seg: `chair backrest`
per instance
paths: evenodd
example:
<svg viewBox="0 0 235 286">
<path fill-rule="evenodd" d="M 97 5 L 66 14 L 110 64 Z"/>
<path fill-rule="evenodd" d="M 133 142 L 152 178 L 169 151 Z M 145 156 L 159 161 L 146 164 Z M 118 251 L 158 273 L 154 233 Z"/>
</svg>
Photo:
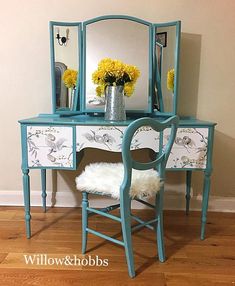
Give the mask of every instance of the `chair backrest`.
<svg viewBox="0 0 235 286">
<path fill-rule="evenodd" d="M 138 119 L 131 123 L 127 128 L 124 133 L 122 144 L 122 157 L 124 168 L 124 179 L 122 185 L 122 189 L 130 186 L 131 182 L 132 168 L 140 170 L 154 169 L 158 170 L 158 172 L 161 178 L 164 179 L 165 173 L 165 169 L 170 152 L 175 139 L 176 134 L 179 120 L 179 116 L 173 116 L 164 121 L 158 121 L 157 119 L 146 117 Z M 135 161 L 132 157 L 131 150 L 130 146 L 131 146 L 132 139 L 135 133 L 139 128 L 144 126 L 148 126 L 157 132 L 163 132 L 164 129 L 169 128 L 171 129 L 170 135 L 167 143 L 163 148 L 163 144 L 159 144 L 159 151 L 156 155 L 156 158 L 152 161 L 145 163 Z"/>
</svg>

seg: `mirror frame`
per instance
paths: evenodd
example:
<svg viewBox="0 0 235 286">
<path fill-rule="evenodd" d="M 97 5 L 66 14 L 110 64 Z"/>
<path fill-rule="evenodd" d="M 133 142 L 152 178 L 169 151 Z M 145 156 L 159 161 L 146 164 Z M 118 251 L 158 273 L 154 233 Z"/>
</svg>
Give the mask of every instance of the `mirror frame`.
<svg viewBox="0 0 235 286">
<path fill-rule="evenodd" d="M 81 94 L 82 102 L 82 111 L 88 113 L 104 113 L 104 109 L 87 109 L 86 106 L 86 30 L 88 25 L 96 22 L 109 20 L 122 19 L 131 21 L 139 23 L 144 25 L 148 27 L 149 33 L 149 57 L 148 64 L 149 68 L 148 87 L 148 108 L 144 110 L 126 110 L 127 114 L 129 113 L 134 114 L 132 113 L 139 114 L 148 114 L 152 113 L 152 104 L 154 83 L 153 78 L 153 27 L 152 23 L 146 21 L 135 17 L 122 15 L 105 15 L 107 16 L 102 16 L 91 19 L 83 22 L 83 46 L 82 51 L 83 49 L 82 60 L 82 68 L 83 72 L 82 77 L 82 90 Z"/>
<path fill-rule="evenodd" d="M 103 20 L 118 19 L 130 20 L 148 26 L 149 30 L 149 68 L 148 91 L 148 108 L 145 110 L 127 110 L 127 114 L 133 115 L 134 114 L 144 114 L 148 115 L 150 114 L 158 116 L 168 116 L 177 114 L 178 93 L 179 71 L 181 28 L 181 21 L 177 21 L 162 23 L 156 23 L 154 24 L 139 18 L 123 15 L 105 15 L 82 22 L 65 22 L 49 21 L 50 35 L 51 74 L 52 92 L 52 113 L 60 115 L 72 115 L 84 113 L 104 113 L 104 109 L 86 109 L 86 98 L 85 94 L 86 90 L 86 30 L 87 25 Z M 55 26 L 78 26 L 78 49 L 79 47 L 78 56 L 79 61 L 78 64 L 78 71 L 77 83 L 78 87 L 76 90 L 75 99 L 75 103 L 72 110 L 60 110 L 56 109 L 56 98 L 55 75 L 55 60 L 54 39 L 55 35 L 54 30 Z M 155 39 L 158 27 L 169 27 L 174 25 L 176 28 L 176 44 L 174 53 L 175 55 L 174 69 L 175 67 L 174 88 L 174 95 L 172 112 L 166 112 L 159 110 L 154 110 L 155 85 L 159 88 L 161 83 L 158 68 L 158 60 L 156 56 L 156 43 Z"/>
<path fill-rule="evenodd" d="M 50 44 L 51 66 L 51 71 L 52 93 L 52 110 L 53 114 L 61 114 L 70 115 L 74 113 L 76 114 L 81 108 L 81 101 L 80 97 L 81 93 L 81 78 L 82 62 L 81 64 L 82 56 L 82 23 L 80 22 L 64 22 L 50 21 L 49 23 L 50 35 Z M 76 89 L 74 101 L 75 103 L 72 110 L 68 109 L 64 110 L 58 110 L 56 107 L 56 96 L 55 75 L 55 51 L 54 40 L 55 36 L 54 29 L 55 26 L 62 26 L 67 27 L 65 26 L 72 27 L 70 26 L 77 27 L 78 29 L 78 46 L 79 50 L 77 51 L 78 55 L 78 67 L 77 84 L 78 88 Z"/>
<path fill-rule="evenodd" d="M 173 108 L 172 112 L 167 112 L 161 111 L 162 101 L 161 97 L 159 100 L 160 110 L 160 111 L 153 112 L 159 115 L 177 115 L 178 95 L 179 71 L 180 50 L 181 30 L 181 21 L 172 21 L 174 22 L 158 23 L 153 24 L 154 29 L 154 40 L 156 35 L 158 27 L 168 27 L 175 26 L 176 30 L 176 40 L 174 54 L 175 52 L 174 65 L 174 71 L 175 69 L 174 78 L 174 89 L 173 104 Z M 157 69 L 158 65 L 158 58 L 156 55 L 156 46 L 157 44 L 155 40 L 154 43 L 154 52 L 153 50 L 154 56 L 155 77 L 154 81 L 156 84 L 159 91 L 160 89 L 160 97 L 162 96 L 161 87 L 161 79 L 159 73 Z"/>
</svg>

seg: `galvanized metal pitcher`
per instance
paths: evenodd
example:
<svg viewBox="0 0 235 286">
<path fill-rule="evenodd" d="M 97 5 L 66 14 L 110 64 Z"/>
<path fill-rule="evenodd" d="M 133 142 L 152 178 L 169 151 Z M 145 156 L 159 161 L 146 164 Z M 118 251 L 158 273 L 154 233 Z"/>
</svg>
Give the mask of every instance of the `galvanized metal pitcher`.
<svg viewBox="0 0 235 286">
<path fill-rule="evenodd" d="M 125 102 L 124 99 L 124 86 L 106 86 L 105 93 L 105 120 L 116 121 L 126 120 Z"/>
</svg>

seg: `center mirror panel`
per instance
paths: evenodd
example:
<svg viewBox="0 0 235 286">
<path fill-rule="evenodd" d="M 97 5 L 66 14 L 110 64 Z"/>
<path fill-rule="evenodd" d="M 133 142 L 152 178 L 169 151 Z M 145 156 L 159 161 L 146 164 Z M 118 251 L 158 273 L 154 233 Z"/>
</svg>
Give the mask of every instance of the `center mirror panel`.
<svg viewBox="0 0 235 286">
<path fill-rule="evenodd" d="M 128 112 L 151 112 L 152 98 L 152 56 L 152 25 L 149 23 L 142 20 L 138 22 L 132 19 L 107 19 L 91 20 L 84 23 L 84 60 L 83 64 L 84 72 L 84 77 L 83 96 L 84 94 L 83 110 L 87 112 L 104 112 L 105 102 L 104 92 L 97 95 L 97 86 L 93 81 L 92 75 L 96 71 L 101 60 L 108 59 L 107 61 L 116 60 L 128 65 L 134 66 L 139 70 L 140 74 L 135 84 L 133 93 L 129 96 L 125 96 L 125 107 Z"/>
</svg>

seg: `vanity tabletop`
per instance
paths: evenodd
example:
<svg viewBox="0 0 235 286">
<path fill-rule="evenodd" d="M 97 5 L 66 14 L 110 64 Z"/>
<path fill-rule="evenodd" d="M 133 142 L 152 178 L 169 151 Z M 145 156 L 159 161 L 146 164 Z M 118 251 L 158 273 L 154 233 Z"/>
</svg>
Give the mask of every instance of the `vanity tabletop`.
<svg viewBox="0 0 235 286">
<path fill-rule="evenodd" d="M 114 126 L 112 125 L 119 126 L 126 126 L 130 124 L 134 120 L 141 117 L 127 117 L 127 120 L 123 121 L 110 121 L 104 120 L 104 117 L 99 115 L 100 116 L 82 115 L 84 114 L 69 116 L 61 116 L 54 114 L 40 114 L 39 116 L 27 119 L 19 120 L 19 123 L 24 124 L 42 124 L 65 125 L 99 125 Z M 181 126 L 193 126 L 191 125 L 199 126 L 213 126 L 217 123 L 207 121 L 203 121 L 195 118 L 189 117 L 181 117 L 179 124 Z M 152 118 L 155 118 L 160 121 L 163 121 L 169 117 L 153 115 Z"/>
</svg>

